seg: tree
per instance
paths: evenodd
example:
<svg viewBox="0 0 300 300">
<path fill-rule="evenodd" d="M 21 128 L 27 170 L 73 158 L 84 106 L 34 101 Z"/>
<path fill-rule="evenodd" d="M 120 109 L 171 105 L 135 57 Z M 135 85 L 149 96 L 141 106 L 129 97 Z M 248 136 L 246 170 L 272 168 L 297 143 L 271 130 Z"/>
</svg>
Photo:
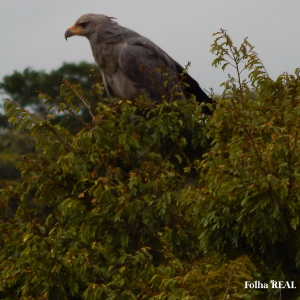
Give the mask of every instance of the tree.
<svg viewBox="0 0 300 300">
<path fill-rule="evenodd" d="M 100 101 L 95 111 L 91 110 L 91 122 L 86 124 L 76 133 L 71 133 L 58 124 L 52 124 L 51 119 L 45 120 L 23 109 L 17 103 L 6 101 L 6 111 L 13 125 L 19 130 L 29 130 L 35 139 L 38 151 L 34 157 L 24 157 L 20 167 L 23 183 L 15 187 L 4 186 L 2 190 L 4 200 L 13 196 L 18 199 L 18 207 L 14 218 L 0 222 L 0 230 L 3 236 L 0 264 L 2 280 L 2 297 L 26 299 L 30 297 L 44 299 L 137 299 L 142 298 L 155 299 L 163 292 L 168 291 L 173 295 L 179 293 L 193 293 L 195 277 L 203 273 L 203 287 L 196 292 L 200 295 L 213 285 L 210 295 L 225 295 L 230 289 L 222 285 L 227 282 L 223 275 L 225 269 L 204 259 L 193 223 L 184 217 L 178 203 L 181 191 L 190 176 L 189 166 L 193 163 L 185 152 L 186 144 L 199 150 L 199 158 L 208 142 L 206 138 L 206 120 L 194 98 L 156 105 L 141 97 L 134 102 L 125 100 L 105 104 Z M 87 102 L 79 86 L 65 82 L 60 91 L 65 99 L 64 105 L 59 104 L 58 108 L 66 113 L 77 112 L 72 100 L 77 96 L 83 103 Z M 253 267 L 247 258 L 243 258 L 228 264 L 233 282 L 238 282 L 242 278 L 251 278 Z M 190 292 L 166 283 L 166 275 L 173 282 L 172 276 L 182 275 L 191 270 L 188 280 L 182 279 L 182 285 L 190 285 Z M 45 98 L 49 105 L 57 104 L 52 97 L 42 94 L 41 98 Z M 33 210 L 28 207 L 29 200 L 37 204 Z M 205 274 L 208 270 L 215 273 L 209 279 Z"/>
<path fill-rule="evenodd" d="M 43 101 L 39 100 L 37 96 L 42 92 L 53 98 L 60 99 L 59 95 L 62 79 L 71 80 L 75 84 L 81 84 L 82 88 L 87 92 L 90 90 L 90 86 L 98 75 L 96 66 L 85 62 L 78 63 L 80 64 L 69 63 L 65 63 L 59 68 L 48 73 L 44 71 L 38 71 L 27 68 L 21 73 L 16 71 L 11 75 L 5 76 L 0 84 L 0 88 L 5 94 L 9 95 L 11 100 L 23 107 L 26 108 L 35 113 L 43 115 L 45 112 L 45 106 Z"/>
<path fill-rule="evenodd" d="M 300 253 L 299 204 L 299 153 L 300 75 L 298 68 L 294 75 L 283 74 L 274 81 L 269 77 L 253 48 L 246 39 L 239 48 L 235 47 L 226 32 L 222 30 L 212 46 L 212 52 L 218 54 L 213 65 L 222 65 L 222 70 L 231 64 L 237 72 L 237 80 L 230 76 L 228 81 L 223 84 L 225 89 L 212 118 L 209 122 L 210 131 L 208 135 L 213 139 L 212 148 L 194 165 L 201 174 L 201 189 L 193 191 L 182 200 L 187 202 L 190 208 L 186 211 L 188 218 L 192 215 L 201 230 L 201 238 L 205 252 L 223 254 L 230 258 L 246 253 L 256 265 L 265 283 L 274 280 L 292 280 L 298 283 L 300 279 L 299 264 Z M 295 299 L 299 294 L 299 288 L 295 290 L 271 290 L 270 294 L 280 294 L 280 299 Z M 241 79 L 244 71 L 248 72 L 248 78 Z"/>
<path fill-rule="evenodd" d="M 25 69 L 22 73 L 16 71 L 11 75 L 5 76 L 3 80 L 0 84 L 0 88 L 4 94 L 7 94 L 14 102 L 27 109 L 45 118 L 51 117 L 53 122 L 57 123 L 61 122 L 63 126 L 74 132 L 78 131 L 82 124 L 72 115 L 67 116 L 63 114 L 52 111 L 47 111 L 47 105 L 45 105 L 43 99 L 37 97 L 42 90 L 54 99 L 55 99 L 57 104 L 61 103 L 61 99 L 59 93 L 63 78 L 70 79 L 75 84 L 81 84 L 86 93 L 88 93 L 92 84 L 99 80 L 99 76 L 94 65 L 83 62 L 77 64 L 65 63 L 59 68 L 53 71 L 48 74 L 43 71 L 36 71 L 29 68 Z M 7 117 L 0 114 L 0 180 L 8 180 L 8 184 L 17 184 L 20 177 L 20 173 L 17 167 L 21 160 L 22 155 L 36 152 L 34 140 L 28 132 L 23 132 L 19 133 L 11 127 L 8 122 Z M 91 95 L 85 95 L 89 100 L 89 105 L 93 106 L 98 100 L 99 95 L 96 94 L 94 89 Z M 87 106 L 80 106 L 80 118 L 90 120 Z"/>
<path fill-rule="evenodd" d="M 67 116 L 71 114 L 82 126 L 72 133 L 59 123 L 52 122 L 51 113 L 47 119 L 29 112 L 11 100 L 6 102 L 6 111 L 13 125 L 19 130 L 28 130 L 36 141 L 37 151 L 33 157 L 24 157 L 20 166 L 22 183 L 14 187 L 3 185 L 0 206 L 7 210 L 7 200 L 14 196 L 18 202 L 16 214 L 0 221 L 1 242 L 0 263 L 1 270 L 0 297 L 7 299 L 168 299 L 290 299 L 298 298 L 298 290 L 265 290 L 245 289 L 245 281 L 292 280 L 299 282 L 298 211 L 298 157 L 299 71 L 295 75 L 284 75 L 272 82 L 246 38 L 240 48 L 235 47 L 225 31 L 221 31 L 212 47 L 217 56 L 214 65 L 223 64 L 223 69 L 231 63 L 237 71 L 237 82 L 232 76 L 223 84 L 225 89 L 211 118 L 205 117 L 194 98 L 156 105 L 141 97 L 134 101 L 118 100 L 108 103 L 101 93 L 104 89 L 98 84 L 93 85 L 101 96 L 96 108 L 92 107 L 80 86 L 65 81 L 61 88 L 62 101 L 58 102 L 51 96 L 41 93 L 40 98 L 45 99 L 49 110 L 56 108 Z M 83 120 L 77 102 L 88 107 L 89 121 Z M 242 79 L 241 64 L 249 74 L 250 83 Z"/>
<path fill-rule="evenodd" d="M 63 121 L 62 125 L 72 131 L 76 131 L 82 124 L 75 119 L 73 114 L 65 115 L 61 111 L 49 110 L 47 104 L 42 97 L 36 97 L 41 94 L 41 91 L 56 100 L 57 105 L 62 102 L 63 98 L 59 94 L 61 84 L 63 79 L 72 80 L 73 85 L 80 84 L 88 102 L 87 104 L 95 109 L 97 101 L 99 101 L 98 89 L 89 90 L 91 85 L 101 81 L 101 78 L 97 66 L 84 62 L 78 64 L 70 63 L 64 63 L 59 69 L 51 71 L 49 74 L 43 71 L 36 71 L 29 68 L 25 69 L 22 73 L 16 71 L 11 75 L 5 76 L 0 84 L 0 90 L 9 95 L 12 100 L 16 103 L 32 112 L 47 118 L 47 114 L 51 114 L 52 122 L 59 123 L 62 119 Z M 89 119 L 88 107 L 79 102 L 74 104 L 76 104 L 83 120 L 88 121 Z M 9 125 L 8 124 L 5 117 L 0 116 L 0 124 L 5 128 Z"/>
</svg>

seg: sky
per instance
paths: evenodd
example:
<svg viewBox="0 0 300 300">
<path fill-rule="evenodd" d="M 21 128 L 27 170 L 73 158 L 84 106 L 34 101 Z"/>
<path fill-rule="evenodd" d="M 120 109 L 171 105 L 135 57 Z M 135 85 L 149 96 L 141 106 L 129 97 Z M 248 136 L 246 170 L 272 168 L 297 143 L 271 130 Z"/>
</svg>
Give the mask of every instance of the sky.
<svg viewBox="0 0 300 300">
<path fill-rule="evenodd" d="M 92 54 L 88 40 L 82 37 L 73 37 L 65 41 L 64 36 L 65 31 L 82 15 L 88 13 L 99 13 L 117 18 L 117 22 L 121 25 L 129 28 L 147 37 L 160 47 L 183 66 L 189 61 L 192 63 L 189 72 L 199 83 L 201 87 L 207 90 L 213 88 L 216 94 L 222 92 L 220 84 L 228 78 L 228 73 L 234 75 L 234 69 L 229 69 L 224 72 L 219 68 L 214 68 L 211 64 L 215 57 L 210 51 L 214 39 L 213 34 L 222 28 L 227 30 L 234 43 L 239 46 L 245 37 L 252 44 L 266 68 L 270 77 L 275 79 L 284 72 L 294 73 L 295 69 L 300 66 L 300 0 L 285 1 L 281 0 L 181 0 L 55 0 L 48 1 L 38 0 L 0 0 L 0 82 L 5 75 L 11 75 L 15 70 L 21 72 L 28 67 L 37 70 L 43 70 L 47 72 L 59 68 L 63 62 L 78 62 L 83 61 L 94 62 Z"/>
</svg>

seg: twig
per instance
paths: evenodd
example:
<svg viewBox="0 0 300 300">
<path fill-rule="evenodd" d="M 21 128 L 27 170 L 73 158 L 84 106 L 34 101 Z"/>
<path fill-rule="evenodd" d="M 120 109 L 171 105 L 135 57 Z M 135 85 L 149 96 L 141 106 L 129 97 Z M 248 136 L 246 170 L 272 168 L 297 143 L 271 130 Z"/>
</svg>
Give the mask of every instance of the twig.
<svg viewBox="0 0 300 300">
<path fill-rule="evenodd" d="M 72 147 L 72 145 L 62 137 L 54 130 L 52 126 L 50 126 L 46 121 L 45 123 L 46 127 L 48 127 L 60 140 L 71 147 Z"/>
<path fill-rule="evenodd" d="M 227 295 L 229 291 L 230 285 L 231 285 L 232 275 L 233 269 L 231 269 L 230 274 L 229 280 L 227 284 L 227 288 L 223 298 L 223 300 L 225 300 Z"/>
<path fill-rule="evenodd" d="M 85 126 L 90 129 L 92 128 L 88 125 L 88 124 L 84 122 L 82 118 L 81 118 L 73 112 L 71 108 L 67 107 L 66 110 L 74 117 Z M 47 99 L 49 99 L 54 102 L 58 107 L 60 103 L 60 102 L 54 98 L 50 97 L 50 96 L 45 94 L 46 97 L 47 95 Z M 43 92 L 38 90 L 37 92 L 38 92 L 42 94 L 44 94 Z"/>
<path fill-rule="evenodd" d="M 65 79 L 62 79 L 63 83 L 67 85 L 73 92 L 82 102 L 85 105 L 93 119 L 93 121 L 95 117 L 91 110 L 90 104 L 89 106 L 85 101 L 85 100 L 71 84 Z"/>
</svg>

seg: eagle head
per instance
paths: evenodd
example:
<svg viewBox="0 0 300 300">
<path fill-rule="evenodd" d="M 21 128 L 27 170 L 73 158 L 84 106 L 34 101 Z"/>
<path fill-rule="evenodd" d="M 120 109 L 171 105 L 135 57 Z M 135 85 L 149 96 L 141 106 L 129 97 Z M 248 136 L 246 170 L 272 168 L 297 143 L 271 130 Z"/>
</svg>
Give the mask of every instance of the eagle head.
<svg viewBox="0 0 300 300">
<path fill-rule="evenodd" d="M 88 38 L 98 30 L 98 32 L 105 29 L 106 28 L 108 24 L 113 18 L 100 14 L 85 14 L 78 19 L 73 26 L 66 30 L 65 35 L 65 39 L 75 35 L 84 36 Z"/>
</svg>

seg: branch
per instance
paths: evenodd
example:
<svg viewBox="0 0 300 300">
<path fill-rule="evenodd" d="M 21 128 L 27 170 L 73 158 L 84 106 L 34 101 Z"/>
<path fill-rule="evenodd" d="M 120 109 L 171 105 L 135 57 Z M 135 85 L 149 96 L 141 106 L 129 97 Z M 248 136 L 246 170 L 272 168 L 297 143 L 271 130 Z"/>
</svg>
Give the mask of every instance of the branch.
<svg viewBox="0 0 300 300">
<path fill-rule="evenodd" d="M 82 102 L 85 105 L 93 119 L 93 121 L 95 117 L 91 110 L 90 104 L 89 106 L 85 101 L 85 100 L 71 84 L 65 79 L 62 79 L 63 83 L 67 85 L 73 92 Z"/>
<path fill-rule="evenodd" d="M 71 108 L 67 107 L 66 106 L 66 110 L 80 122 L 85 126 L 90 129 L 91 129 L 91 127 L 83 121 L 83 119 L 78 116 L 78 115 L 73 112 Z M 54 98 L 53 98 L 50 96 L 45 94 L 41 91 L 38 90 L 37 92 L 46 96 L 48 100 L 50 100 L 54 102 L 58 107 L 60 103 L 60 102 Z"/>
<path fill-rule="evenodd" d="M 49 125 L 48 122 L 45 122 L 46 127 L 50 129 L 61 141 L 65 143 L 71 147 L 72 147 L 72 145 L 57 133 L 52 126 Z"/>
</svg>

